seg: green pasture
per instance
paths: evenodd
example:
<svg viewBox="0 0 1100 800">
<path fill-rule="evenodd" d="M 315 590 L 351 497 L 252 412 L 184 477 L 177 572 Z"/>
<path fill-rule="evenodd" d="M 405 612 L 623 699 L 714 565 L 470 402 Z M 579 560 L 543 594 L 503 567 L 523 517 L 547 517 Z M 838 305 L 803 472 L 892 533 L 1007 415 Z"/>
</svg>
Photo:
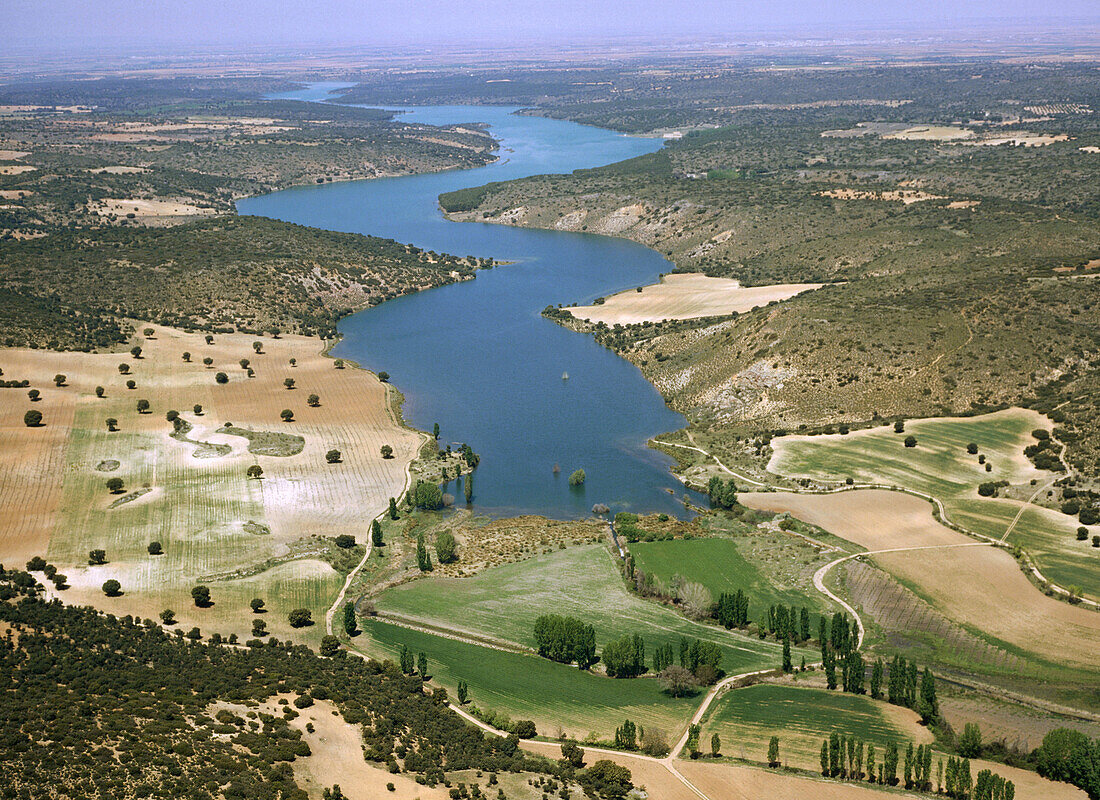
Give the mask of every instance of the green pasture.
<svg viewBox="0 0 1100 800">
<path fill-rule="evenodd" d="M 602 739 L 612 738 L 615 730 L 626 718 L 645 726 L 655 726 L 667 732 L 670 743 L 677 736 L 701 700 L 701 695 L 676 699 L 661 691 L 658 681 L 652 678 L 612 679 L 546 660 L 536 656 L 510 653 L 457 641 L 377 621 L 364 622 L 364 633 L 355 640 L 355 645 L 378 657 L 395 658 L 404 644 L 415 653 L 426 652 L 433 680 L 446 687 L 453 699 L 459 679 L 469 685 L 470 704 L 509 715 L 513 719 L 534 719 L 540 735 L 555 735 L 558 725 L 571 735 L 583 737 L 593 731 Z"/>
<path fill-rule="evenodd" d="M 833 733 L 862 740 L 875 746 L 877 762 L 881 763 L 883 749 L 890 740 L 900 743 L 913 739 L 918 731 L 915 722 L 912 728 L 904 730 L 887 716 L 893 712 L 885 702 L 872 700 L 867 696 L 803 687 L 760 684 L 729 691 L 715 701 L 704 720 L 700 748 L 705 752 L 709 751 L 711 734 L 718 733 L 722 742 L 722 755 L 758 761 L 766 761 L 769 738 L 779 736 L 781 757 L 785 764 L 817 771 L 820 767 L 820 749 L 822 740 Z"/>
<path fill-rule="evenodd" d="M 628 593 L 617 570 L 606 550 L 598 544 L 571 548 L 492 568 L 468 578 L 425 578 L 388 589 L 376 598 L 377 608 L 446 629 L 476 633 L 534 647 L 533 624 L 538 615 L 552 613 L 574 616 L 595 627 L 598 645 L 625 635 L 640 634 L 646 642 L 647 662 L 657 645 L 669 642 L 676 644 L 683 635 L 719 644 L 723 650 L 722 668 L 730 674 L 778 666 L 781 662 L 781 645 L 689 620 L 670 608 Z M 813 661 L 811 652 L 795 651 L 795 662 L 803 655 Z"/>
<path fill-rule="evenodd" d="M 741 553 L 736 540 L 718 537 L 633 543 L 631 549 L 637 568 L 654 575 L 667 586 L 674 575 L 680 575 L 688 581 L 703 584 L 716 600 L 723 593 L 743 589 L 750 599 L 749 619 L 758 620 L 771 605 L 807 606 L 813 615 L 832 610 L 825 597 L 816 591 L 802 591 L 795 587 L 777 586 L 754 564 L 747 560 Z M 816 633 L 816 619 L 813 628 Z"/>
</svg>

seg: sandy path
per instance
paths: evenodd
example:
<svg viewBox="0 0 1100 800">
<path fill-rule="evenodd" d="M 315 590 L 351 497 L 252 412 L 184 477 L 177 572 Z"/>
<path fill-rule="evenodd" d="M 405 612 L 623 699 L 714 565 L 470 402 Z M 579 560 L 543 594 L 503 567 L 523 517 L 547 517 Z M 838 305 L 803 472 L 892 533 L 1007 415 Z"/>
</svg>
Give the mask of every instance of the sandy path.
<svg viewBox="0 0 1100 800">
<path fill-rule="evenodd" d="M 744 287 L 736 280 L 708 277 L 699 273 L 665 275 L 659 283 L 643 287 L 641 292 L 631 289 L 609 297 L 600 305 L 578 306 L 566 309 L 576 318 L 609 324 L 628 324 L 669 319 L 685 319 L 742 313 L 771 302 L 784 300 L 803 292 L 819 288 L 823 284 L 783 284 L 753 287 Z"/>
</svg>

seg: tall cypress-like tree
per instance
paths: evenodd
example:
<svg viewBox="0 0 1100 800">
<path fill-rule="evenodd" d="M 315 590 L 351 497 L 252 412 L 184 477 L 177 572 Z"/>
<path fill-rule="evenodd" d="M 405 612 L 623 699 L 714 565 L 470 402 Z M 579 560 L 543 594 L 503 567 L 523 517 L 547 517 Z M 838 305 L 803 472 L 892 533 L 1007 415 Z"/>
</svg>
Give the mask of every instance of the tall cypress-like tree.
<svg viewBox="0 0 1100 800">
<path fill-rule="evenodd" d="M 420 571 L 424 572 L 432 570 L 432 564 L 431 559 L 426 547 L 422 530 L 418 535 L 416 554 L 417 562 Z"/>
<path fill-rule="evenodd" d="M 793 671 L 793 667 L 791 657 L 791 645 L 790 638 L 785 636 L 783 640 L 782 661 L 782 668 L 785 673 L 790 673 Z"/>
<path fill-rule="evenodd" d="M 350 637 L 356 635 L 358 631 L 354 602 L 349 601 L 344 604 L 343 613 L 343 623 L 346 634 Z"/>
<path fill-rule="evenodd" d="M 871 697 L 876 700 L 880 699 L 882 695 L 883 663 L 881 658 L 875 661 L 872 671 L 870 685 Z"/>
<path fill-rule="evenodd" d="M 383 547 L 383 532 L 379 521 L 377 519 L 372 520 L 371 529 L 371 535 L 372 547 Z"/>
<path fill-rule="evenodd" d="M 473 494 L 473 482 L 472 473 L 467 473 L 464 479 L 464 491 L 465 501 L 468 506 L 471 503 Z"/>
</svg>

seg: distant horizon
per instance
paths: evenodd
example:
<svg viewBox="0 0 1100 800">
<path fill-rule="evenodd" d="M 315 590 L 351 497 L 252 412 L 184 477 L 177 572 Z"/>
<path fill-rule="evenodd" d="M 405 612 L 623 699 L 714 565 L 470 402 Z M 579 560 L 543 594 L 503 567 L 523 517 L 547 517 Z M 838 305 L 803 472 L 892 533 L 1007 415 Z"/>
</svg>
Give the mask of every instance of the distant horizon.
<svg viewBox="0 0 1100 800">
<path fill-rule="evenodd" d="M 172 58 L 222 53 L 280 53 L 310 49 L 392 51 L 396 54 L 507 50 L 533 46 L 544 51 L 643 45 L 659 50 L 695 45 L 854 44 L 864 39 L 880 44 L 891 37 L 926 38 L 934 41 L 979 43 L 994 49 L 1000 40 L 1017 45 L 1063 33 L 1080 45 L 1083 39 L 1095 38 L 1100 44 L 1100 6 L 1083 0 L 1041 3 L 1034 0 L 975 0 L 965 3 L 903 0 L 777 0 L 766 7 L 742 1 L 700 0 L 689 5 L 663 0 L 606 0 L 600 9 L 579 0 L 563 0 L 552 8 L 529 0 L 468 0 L 383 0 L 366 5 L 354 0 L 322 0 L 304 7 L 281 0 L 258 0 L 253 3 L 195 0 L 185 3 L 156 0 L 135 4 L 112 0 L 54 0 L 44 12 L 36 3 L 18 2 L 6 12 L 9 22 L 0 33 L 1 63 L 9 65 L 17 59 L 102 56 L 117 59 L 157 56 Z"/>
</svg>

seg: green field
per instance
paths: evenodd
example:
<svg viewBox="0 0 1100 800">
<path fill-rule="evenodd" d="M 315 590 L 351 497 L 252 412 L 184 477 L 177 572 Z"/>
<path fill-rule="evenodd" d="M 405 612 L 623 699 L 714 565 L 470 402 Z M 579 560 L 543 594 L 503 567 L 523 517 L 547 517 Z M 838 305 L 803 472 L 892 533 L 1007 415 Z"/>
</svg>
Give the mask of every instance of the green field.
<svg viewBox="0 0 1100 800">
<path fill-rule="evenodd" d="M 937 497 L 943 502 L 950 520 L 973 532 L 1000 539 L 1021 507 L 1018 501 L 979 497 L 977 487 L 981 482 L 1004 480 L 1014 484 L 1028 484 L 1034 478 L 1037 488 L 1059 476 L 1053 472 L 1035 470 L 1022 456 L 1023 448 L 1035 441 L 1030 431 L 1050 424 L 1034 412 L 1011 409 L 1001 412 L 968 418 L 918 420 L 906 421 L 904 434 L 894 433 L 892 426 L 842 436 L 836 435 L 777 440 L 769 469 L 782 475 L 836 481 L 851 476 L 856 482 L 881 483 L 905 487 Z M 1100 597 L 1100 571 L 1091 544 L 1075 540 L 1076 518 L 1033 506 L 1024 512 L 1008 540 L 1028 550 L 1046 577 L 1059 585 L 1079 587 L 1085 595 Z M 993 468 L 990 472 L 965 450 L 968 443 L 976 443 Z M 917 439 L 917 447 L 904 448 L 903 439 L 912 433 Z"/>
<path fill-rule="evenodd" d="M 1030 432 L 1039 427 L 1050 427 L 1036 413 L 1013 409 L 1007 411 L 967 418 L 915 420 L 905 422 L 905 433 L 898 434 L 889 426 L 850 434 L 809 437 L 774 441 L 775 455 L 768 469 L 783 475 L 837 481 L 850 477 L 858 483 L 881 483 L 906 487 L 942 498 L 973 493 L 980 482 L 1002 480 L 1017 483 L 1044 476 L 1053 479 L 1054 473 L 1039 473 L 1025 461 L 1021 461 L 1023 448 L 1034 441 Z M 916 436 L 917 447 L 905 448 L 903 442 L 908 435 Z M 967 443 L 978 444 L 979 454 L 971 455 L 966 452 Z M 989 472 L 977 460 L 982 453 L 993 468 Z"/>
<path fill-rule="evenodd" d="M 385 591 L 375 599 L 378 609 L 451 630 L 472 632 L 534 647 L 533 622 L 540 614 L 555 613 L 575 616 L 594 626 L 599 645 L 627 634 L 642 634 L 649 655 L 656 646 L 686 636 L 717 643 L 723 650 L 722 668 L 730 674 L 778 666 L 781 659 L 779 644 L 746 637 L 709 625 L 693 622 L 667 607 L 640 598 L 627 591 L 606 550 L 600 545 L 567 548 L 519 562 L 488 569 L 471 578 L 430 578 L 413 581 Z M 795 650 L 795 661 L 805 654 L 812 661 L 812 653 Z"/>
<path fill-rule="evenodd" d="M 627 718 L 646 726 L 656 726 L 666 732 L 671 742 L 697 707 L 700 696 L 676 699 L 662 692 L 657 681 L 650 678 L 626 680 L 610 679 L 537 657 L 498 651 L 376 621 L 364 624 L 365 633 L 354 642 L 378 657 L 395 657 L 404 643 L 413 652 L 427 654 L 433 680 L 445 686 L 453 698 L 458 680 L 465 680 L 470 687 L 470 703 L 485 709 L 506 713 L 514 719 L 534 719 L 541 735 L 554 735 L 559 725 L 569 734 L 582 738 L 593 731 L 602 739 L 611 738 L 615 729 Z"/>
<path fill-rule="evenodd" d="M 728 692 L 715 701 L 703 723 L 700 747 L 705 751 L 709 750 L 711 734 L 718 733 L 722 741 L 722 755 L 765 762 L 770 736 L 779 736 L 782 759 L 786 764 L 816 771 L 820 765 L 821 740 L 833 733 L 856 738 L 875 745 L 880 763 L 884 746 L 891 740 L 901 742 L 913 739 L 918 730 L 916 725 L 905 730 L 886 715 L 896 713 L 884 701 L 875 701 L 866 696 L 819 689 L 760 684 Z"/>
<path fill-rule="evenodd" d="M 742 555 L 737 540 L 726 538 L 706 538 L 701 539 L 640 542 L 630 545 L 637 568 L 654 575 L 666 586 L 676 573 L 689 581 L 703 584 L 716 600 L 721 593 L 743 589 L 750 598 L 749 619 L 759 620 L 771 605 L 807 606 L 813 616 L 823 611 L 832 612 L 832 607 L 823 595 L 809 587 L 805 591 L 794 585 L 777 585 L 756 566 Z M 814 552 L 807 546 L 807 553 Z M 817 629 L 814 619 L 813 630 Z"/>
</svg>

